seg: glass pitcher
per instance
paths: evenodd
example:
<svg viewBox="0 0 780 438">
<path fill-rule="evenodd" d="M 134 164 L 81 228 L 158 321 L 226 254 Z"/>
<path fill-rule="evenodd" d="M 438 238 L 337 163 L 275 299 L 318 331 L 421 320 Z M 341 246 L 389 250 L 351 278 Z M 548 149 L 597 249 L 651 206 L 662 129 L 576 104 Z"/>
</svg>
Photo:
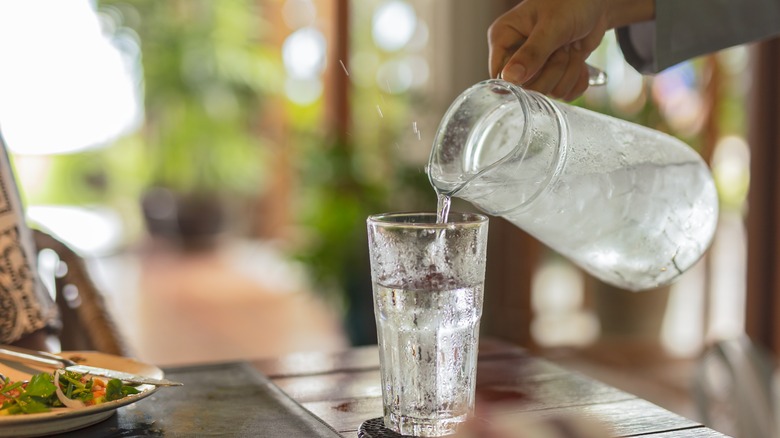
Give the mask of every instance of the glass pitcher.
<svg viewBox="0 0 780 438">
<path fill-rule="evenodd" d="M 695 263 L 709 247 L 716 227 L 718 215 L 718 197 L 708 166 L 694 150 L 676 138 L 642 126 L 552 100 L 543 95 L 500 80 L 488 80 L 475 85 L 459 96 L 444 115 L 436 135 L 428 166 L 428 177 L 438 194 L 462 198 L 489 214 L 503 217 L 603 281 L 624 289 L 641 290 L 668 284 Z"/>
</svg>

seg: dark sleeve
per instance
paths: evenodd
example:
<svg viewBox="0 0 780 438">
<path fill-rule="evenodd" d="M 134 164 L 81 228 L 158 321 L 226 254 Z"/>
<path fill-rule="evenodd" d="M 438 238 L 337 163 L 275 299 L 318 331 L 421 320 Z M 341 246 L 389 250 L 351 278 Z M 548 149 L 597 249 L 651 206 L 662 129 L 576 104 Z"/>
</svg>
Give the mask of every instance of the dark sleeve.
<svg viewBox="0 0 780 438">
<path fill-rule="evenodd" d="M 655 73 L 681 62 L 699 56 L 742 44 L 758 41 L 780 35 L 780 0 L 656 0 L 656 17 L 653 22 L 641 23 L 616 30 L 618 41 L 626 59 L 634 68 L 643 73 Z"/>
<path fill-rule="evenodd" d="M 656 64 L 655 43 L 656 21 L 648 21 L 617 29 L 616 30 L 616 37 L 624 57 L 629 64 L 641 73 L 649 74 L 657 72 Z"/>
</svg>

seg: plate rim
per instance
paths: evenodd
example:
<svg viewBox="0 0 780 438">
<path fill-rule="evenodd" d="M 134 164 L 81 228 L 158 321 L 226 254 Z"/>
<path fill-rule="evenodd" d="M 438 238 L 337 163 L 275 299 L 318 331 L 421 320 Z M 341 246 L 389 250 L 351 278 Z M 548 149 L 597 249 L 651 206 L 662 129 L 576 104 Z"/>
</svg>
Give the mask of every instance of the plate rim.
<svg viewBox="0 0 780 438">
<path fill-rule="evenodd" d="M 96 405 L 79 408 L 55 408 L 48 412 L 31 414 L 9 415 L 0 415 L 0 432 L 7 428 L 14 427 L 31 427 L 47 425 L 55 426 L 49 423 L 64 422 L 82 417 L 86 420 L 100 416 L 93 421 L 63 429 L 49 429 L 47 433 L 72 431 L 95 424 L 108 418 L 120 408 L 136 402 L 150 396 L 158 390 L 158 386 L 145 384 L 136 386 L 141 392 L 129 395 L 120 399 Z M 139 361 L 131 357 L 113 355 L 96 351 L 64 351 L 58 354 L 65 356 L 80 356 L 84 358 L 83 364 L 101 366 L 94 362 L 95 358 L 111 359 L 136 364 L 153 371 L 140 373 L 149 377 L 162 378 L 164 373 L 159 367 Z M 0 437 L 11 436 L 19 436 L 17 431 L 15 435 L 6 435 L 0 433 Z M 138 372 L 135 370 L 117 369 L 121 371 Z"/>
</svg>

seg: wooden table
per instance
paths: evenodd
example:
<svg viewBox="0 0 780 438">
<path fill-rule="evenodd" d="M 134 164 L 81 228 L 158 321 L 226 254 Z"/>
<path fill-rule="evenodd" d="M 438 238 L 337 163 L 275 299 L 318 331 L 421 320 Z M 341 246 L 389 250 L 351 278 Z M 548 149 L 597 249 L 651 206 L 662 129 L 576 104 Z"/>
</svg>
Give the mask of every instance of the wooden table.
<svg viewBox="0 0 780 438">
<path fill-rule="evenodd" d="M 684 418 L 645 400 L 577 373 L 569 371 L 548 361 L 531 356 L 524 350 L 499 341 L 483 340 L 480 346 L 477 385 L 479 403 L 511 400 L 518 411 L 529 412 L 539 411 L 545 415 L 558 414 L 575 414 L 598 419 L 614 431 L 615 436 L 624 437 L 640 436 L 648 438 L 664 438 L 723 437 L 727 436 Z M 279 359 L 254 362 L 253 365 L 271 379 L 278 387 L 345 437 L 355 438 L 361 422 L 383 415 L 377 347 L 356 348 L 341 354 L 300 354 Z"/>
<path fill-rule="evenodd" d="M 191 437 L 198 436 L 286 438 L 321 438 L 355 437 L 362 422 L 382 416 L 381 390 L 377 347 L 353 348 L 340 354 L 299 354 L 276 359 L 189 365 L 164 369 L 167 377 L 182 382 L 184 386 L 160 389 L 149 397 L 118 409 L 115 415 L 94 425 L 65 433 L 60 437 L 99 438 L 142 436 Z M 726 436 L 637 397 L 528 354 L 525 350 L 505 343 L 483 339 L 480 345 L 477 385 L 478 398 L 477 409 L 482 413 L 488 407 L 511 402 L 509 415 L 530 414 L 537 418 L 559 414 L 574 414 L 594 418 L 611 427 L 613 436 L 655 438 L 713 438 Z"/>
</svg>

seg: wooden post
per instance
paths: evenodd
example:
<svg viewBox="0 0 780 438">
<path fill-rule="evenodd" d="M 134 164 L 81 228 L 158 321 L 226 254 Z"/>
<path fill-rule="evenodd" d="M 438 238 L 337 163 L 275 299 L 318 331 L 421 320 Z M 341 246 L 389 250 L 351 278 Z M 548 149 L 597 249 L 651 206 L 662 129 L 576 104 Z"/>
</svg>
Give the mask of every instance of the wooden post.
<svg viewBox="0 0 780 438">
<path fill-rule="evenodd" d="M 251 204 L 251 214 L 252 222 L 248 224 L 249 232 L 252 237 L 271 239 L 283 239 L 290 228 L 291 218 L 291 200 L 294 180 L 292 163 L 294 159 L 292 149 L 289 144 L 290 138 L 288 117 L 285 111 L 266 111 L 259 125 L 260 135 L 270 140 L 269 145 L 271 163 L 267 165 L 268 175 L 267 188 Z M 280 2 L 265 2 L 258 0 L 268 22 L 272 28 L 270 34 L 271 42 L 280 47 L 291 30 L 286 27 L 282 18 L 282 6 Z M 284 97 L 270 95 L 264 98 L 270 99 L 267 108 L 284 108 Z"/>
<path fill-rule="evenodd" d="M 753 82 L 751 93 L 748 138 L 751 150 L 751 177 L 748 198 L 747 232 L 748 236 L 746 331 L 754 341 L 768 348 L 777 355 L 780 351 L 780 118 L 780 51 L 780 39 L 773 39 L 756 45 L 754 49 Z"/>
<path fill-rule="evenodd" d="M 326 132 L 335 136 L 338 147 L 348 147 L 347 137 L 350 135 L 351 115 L 350 103 L 349 52 L 350 27 L 349 20 L 349 0 L 330 0 L 327 22 L 328 26 L 326 38 L 329 44 L 328 48 L 327 69 L 325 75 L 325 114 Z"/>
</svg>

